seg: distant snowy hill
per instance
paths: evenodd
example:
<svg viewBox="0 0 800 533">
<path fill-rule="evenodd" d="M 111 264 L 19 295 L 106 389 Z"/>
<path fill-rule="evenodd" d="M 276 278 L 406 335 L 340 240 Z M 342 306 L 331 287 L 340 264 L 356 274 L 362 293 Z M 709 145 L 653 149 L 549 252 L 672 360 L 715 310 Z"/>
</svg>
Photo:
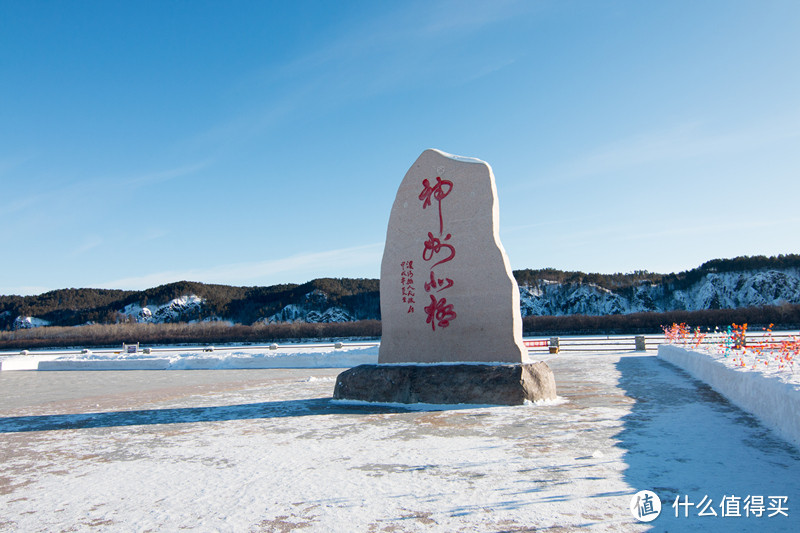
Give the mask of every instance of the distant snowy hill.
<svg viewBox="0 0 800 533">
<path fill-rule="evenodd" d="M 0 296 L 0 330 L 21 329 L 48 325 L 61 326 L 128 321 L 155 323 L 222 321 L 240 324 L 297 322 L 324 323 L 380 319 L 379 281 L 374 279 L 342 279 L 322 278 L 300 285 L 289 284 L 266 287 L 237 287 L 189 282 L 178 282 L 142 291 L 122 291 L 91 289 L 67 289 L 34 296 Z M 625 274 L 589 274 L 551 269 L 514 271 L 520 290 L 522 316 L 604 315 L 683 310 L 726 309 L 800 303 L 800 255 L 785 255 L 771 258 L 760 256 L 710 261 L 693 270 L 674 274 L 658 274 L 641 271 Z"/>
<path fill-rule="evenodd" d="M 141 323 L 160 323 L 191 322 L 201 320 L 227 320 L 227 318 L 207 313 L 208 301 L 196 295 L 192 294 L 170 300 L 166 304 L 155 306 L 142 306 L 139 302 L 129 304 L 122 309 L 121 313 L 132 320 Z M 301 301 L 284 306 L 279 311 L 259 320 L 267 323 L 294 322 L 323 323 L 356 321 L 355 316 L 350 312 L 340 307 L 329 305 L 327 294 L 320 290 L 316 289 L 304 295 Z"/>
<path fill-rule="evenodd" d="M 590 315 L 624 314 L 638 312 L 756 307 L 786 303 L 800 304 L 800 269 L 790 268 L 783 270 L 768 269 L 740 272 L 706 273 L 696 282 L 683 289 L 674 288 L 668 283 L 657 284 L 646 280 L 634 286 L 626 287 L 617 291 L 601 287 L 592 283 L 561 283 L 543 279 L 532 285 L 520 285 L 521 309 L 523 316 L 553 316 L 579 314 Z"/>
<path fill-rule="evenodd" d="M 300 302 L 287 305 L 277 312 L 262 320 L 267 323 L 292 322 L 325 323 L 355 321 L 354 315 L 341 307 L 329 305 L 328 295 L 319 289 L 306 293 Z"/>
<path fill-rule="evenodd" d="M 198 320 L 201 315 L 205 303 L 204 299 L 192 294 L 173 299 L 165 304 L 157 306 L 143 307 L 138 303 L 130 304 L 126 306 L 121 310 L 121 314 L 141 323 L 160 323 L 189 322 Z"/>
</svg>

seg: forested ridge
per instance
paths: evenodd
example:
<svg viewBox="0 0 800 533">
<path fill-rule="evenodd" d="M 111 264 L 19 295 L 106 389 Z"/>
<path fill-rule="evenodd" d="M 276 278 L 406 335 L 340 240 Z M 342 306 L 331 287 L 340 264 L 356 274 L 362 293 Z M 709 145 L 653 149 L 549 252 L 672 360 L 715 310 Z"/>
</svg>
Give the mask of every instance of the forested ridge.
<svg viewBox="0 0 800 533">
<path fill-rule="evenodd" d="M 616 290 L 627 289 L 645 283 L 664 285 L 671 290 L 680 290 L 691 286 L 709 273 L 740 272 L 768 269 L 782 270 L 792 268 L 800 268 L 800 254 L 782 254 L 777 256 L 743 256 L 730 259 L 716 259 L 708 261 L 694 269 L 677 273 L 662 274 L 639 270 L 628 273 L 603 274 L 599 273 L 586 273 L 578 271 L 566 271 L 550 268 L 532 270 L 528 269 L 514 271 L 514 276 L 520 285 L 536 285 L 543 280 L 561 283 L 577 283 L 593 284 L 608 290 Z"/>
<path fill-rule="evenodd" d="M 17 316 L 31 316 L 46 320 L 54 325 L 69 326 L 91 323 L 115 323 L 127 319 L 120 313 L 127 305 L 158 306 L 187 295 L 195 295 L 206 301 L 195 318 L 201 320 L 205 318 L 223 319 L 242 324 L 251 324 L 280 310 L 290 304 L 300 302 L 310 293 L 323 293 L 328 305 L 348 308 L 373 310 L 378 307 L 379 283 L 377 279 L 345 279 L 322 278 L 302 284 L 289 284 L 247 287 L 220 285 L 186 281 L 172 283 L 141 291 L 133 291 L 98 289 L 65 289 L 53 291 L 34 296 L 0 296 L 0 329 L 9 329 Z"/>
<path fill-rule="evenodd" d="M 64 289 L 33 296 L 0 296 L 0 329 L 11 329 L 17 317 L 36 317 L 56 326 L 118 323 L 131 320 L 130 316 L 121 314 L 127 305 L 158 306 L 188 295 L 195 295 L 205 301 L 192 319 L 226 320 L 239 324 L 249 325 L 266 319 L 290 305 L 343 308 L 356 320 L 379 319 L 379 279 L 321 278 L 302 284 L 244 287 L 181 281 L 141 291 L 98 289 Z M 516 270 L 514 275 L 521 286 L 534 286 L 543 281 L 567 284 L 591 284 L 605 289 L 623 292 L 644 284 L 662 285 L 672 290 L 687 288 L 710 273 L 753 271 L 768 269 L 800 269 L 800 254 L 788 254 L 771 257 L 758 256 L 711 260 L 692 270 L 668 274 L 651 273 L 643 270 L 626 273 L 605 274 L 564 271 L 552 268 Z"/>
</svg>

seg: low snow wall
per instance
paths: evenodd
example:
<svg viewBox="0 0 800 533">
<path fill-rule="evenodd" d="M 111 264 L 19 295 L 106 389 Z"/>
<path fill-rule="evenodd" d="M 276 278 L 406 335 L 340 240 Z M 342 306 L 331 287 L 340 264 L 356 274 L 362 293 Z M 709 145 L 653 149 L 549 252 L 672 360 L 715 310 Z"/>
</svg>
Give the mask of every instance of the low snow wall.
<svg viewBox="0 0 800 533">
<path fill-rule="evenodd" d="M 378 350 L 376 346 L 345 349 L 322 349 L 318 348 L 290 349 L 279 352 L 268 351 L 260 352 L 230 351 L 217 351 L 213 356 L 199 352 L 194 353 L 174 354 L 168 357 L 100 357 L 79 355 L 62 358 L 55 356 L 15 356 L 8 362 L 6 370 L 75 371 L 110 370 L 184 370 L 251 369 L 348 368 L 364 364 L 376 364 L 378 357 Z"/>
<path fill-rule="evenodd" d="M 740 408 L 756 416 L 767 426 L 773 430 L 800 449 L 800 388 L 790 383 L 786 383 L 775 377 L 766 376 L 758 371 L 737 370 L 726 366 L 707 353 L 695 351 L 672 345 L 663 344 L 658 347 L 658 357 L 685 370 L 694 377 L 706 383 Z"/>
<path fill-rule="evenodd" d="M 107 360 L 48 360 L 38 362 L 38 370 L 43 371 L 89 370 L 164 370 L 168 368 L 170 364 L 170 359 L 111 359 Z"/>
</svg>

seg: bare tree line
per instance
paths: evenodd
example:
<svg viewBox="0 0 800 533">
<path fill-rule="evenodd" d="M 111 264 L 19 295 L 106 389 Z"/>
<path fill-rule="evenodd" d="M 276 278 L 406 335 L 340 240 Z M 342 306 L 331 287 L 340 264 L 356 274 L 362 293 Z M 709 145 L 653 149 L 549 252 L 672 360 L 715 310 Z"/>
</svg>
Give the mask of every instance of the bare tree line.
<svg viewBox="0 0 800 533">
<path fill-rule="evenodd" d="M 305 339 L 344 338 L 376 338 L 380 336 L 380 322 L 375 320 L 365 320 L 356 322 L 330 323 L 287 323 L 243 325 L 232 325 L 222 322 L 148 324 L 134 323 L 100 324 L 65 327 L 44 327 L 13 331 L 0 331 L 0 349 L 25 349 L 51 347 L 89 347 L 118 346 L 124 343 L 138 343 L 146 345 L 173 344 L 265 343 L 281 341 Z"/>
<path fill-rule="evenodd" d="M 362 320 L 354 322 L 328 323 L 284 323 L 244 325 L 231 325 L 225 322 L 178 323 L 154 324 L 124 323 L 61 327 L 55 326 L 13 331 L 0 331 L 0 349 L 30 349 L 34 348 L 119 346 L 123 343 L 140 343 L 144 345 L 177 344 L 265 343 L 303 339 L 380 338 L 382 324 L 377 320 Z M 657 334 L 662 332 L 662 326 L 684 322 L 694 326 L 712 329 L 716 327 L 724 328 L 733 323 L 749 323 L 751 332 L 774 323 L 774 330 L 800 329 L 800 305 L 785 304 L 780 306 L 692 311 L 675 311 L 660 313 L 641 313 L 599 316 L 583 315 L 557 316 L 530 316 L 523 319 L 523 334 L 530 336 L 543 336 L 577 334 Z"/>
</svg>

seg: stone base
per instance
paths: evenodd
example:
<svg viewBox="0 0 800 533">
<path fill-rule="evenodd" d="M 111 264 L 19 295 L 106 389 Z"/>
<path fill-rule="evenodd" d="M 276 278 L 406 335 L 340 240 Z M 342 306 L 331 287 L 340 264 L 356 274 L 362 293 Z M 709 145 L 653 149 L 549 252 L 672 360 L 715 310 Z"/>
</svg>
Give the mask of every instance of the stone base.
<svg viewBox="0 0 800 533">
<path fill-rule="evenodd" d="M 364 364 L 350 369 L 339 374 L 334 392 L 334 399 L 341 399 L 391 403 L 469 404 L 520 405 L 527 400 L 534 401 L 557 398 L 554 374 L 545 362 L 527 364 L 503 365 L 473 364 L 389 365 Z"/>
</svg>

